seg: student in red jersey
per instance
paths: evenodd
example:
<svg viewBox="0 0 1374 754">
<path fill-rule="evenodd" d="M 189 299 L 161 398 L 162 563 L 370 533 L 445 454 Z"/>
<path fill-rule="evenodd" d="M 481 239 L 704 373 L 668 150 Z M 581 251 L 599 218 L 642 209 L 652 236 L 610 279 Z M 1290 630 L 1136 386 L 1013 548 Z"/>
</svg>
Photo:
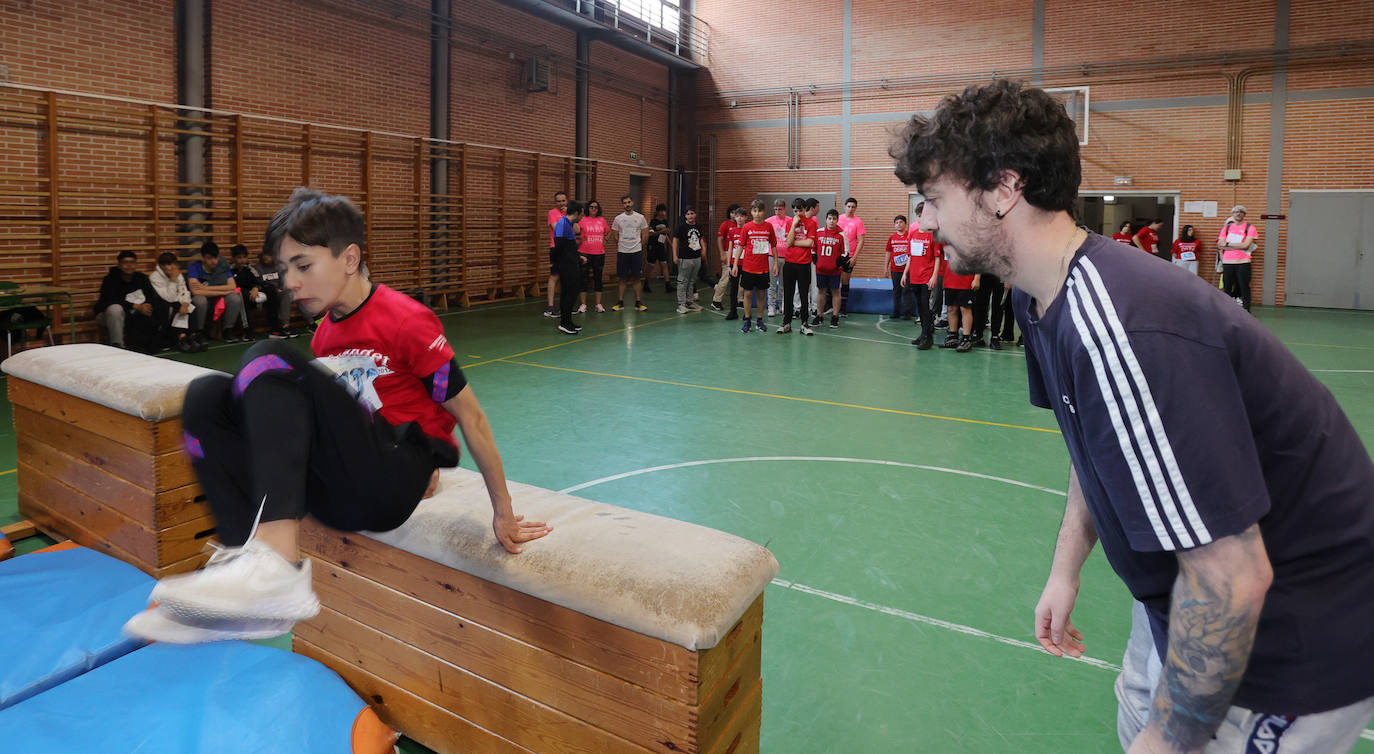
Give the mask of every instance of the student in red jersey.
<svg viewBox="0 0 1374 754">
<path fill-rule="evenodd" d="M 972 349 L 973 310 L 974 294 L 980 285 L 980 274 L 962 275 L 947 267 L 944 273 L 944 302 L 947 309 L 948 323 L 948 334 L 940 348 L 955 348 L 957 352 L 964 353 Z"/>
<path fill-rule="evenodd" d="M 586 213 L 578 223 L 581 238 L 580 253 L 588 260 L 583 270 L 581 302 L 577 313 L 585 313 L 587 309 L 586 290 L 595 290 L 595 312 L 605 313 L 602 298 L 604 285 L 603 280 L 605 257 L 605 240 L 609 225 L 602 215 L 601 206 L 597 200 L 593 199 L 586 204 Z"/>
<path fill-rule="evenodd" d="M 766 332 L 763 310 L 770 284 L 770 278 L 776 274 L 775 249 L 778 243 L 773 227 L 764 220 L 765 204 L 757 199 L 751 203 L 750 212 L 753 221 L 744 225 L 739 232 L 739 255 L 732 269 L 732 274 L 738 276 L 740 288 L 745 291 L 744 298 L 745 319 L 741 331 L 747 334 L 751 328 L 751 319 L 757 312 L 757 327 L 760 332 Z"/>
<path fill-rule="evenodd" d="M 1134 235 L 1131 229 L 1132 222 L 1128 221 L 1123 221 L 1122 225 L 1117 233 L 1113 234 L 1112 239 L 1129 246 L 1134 245 L 1133 239 Z"/>
<path fill-rule="evenodd" d="M 554 194 L 554 206 L 547 212 L 547 224 L 549 232 L 549 251 L 550 271 L 548 283 L 547 299 L 548 303 L 544 315 L 548 317 L 557 317 L 554 307 L 555 290 L 558 280 L 558 276 L 554 267 L 554 229 L 560 219 L 565 216 L 568 198 L 565 192 L 559 191 Z"/>
<path fill-rule="evenodd" d="M 795 311 L 801 320 L 801 331 L 805 336 L 814 334 L 807 320 L 807 308 L 810 299 L 811 267 L 813 249 L 815 242 L 810 219 L 806 217 L 807 205 L 806 200 L 798 199 L 793 202 L 794 217 L 784 243 L 785 249 L 782 268 L 783 288 L 783 321 L 776 333 L 783 334 L 792 332 L 791 323 Z M 794 303 L 794 296 L 799 300 Z"/>
<path fill-rule="evenodd" d="M 739 227 L 734 220 L 736 211 L 740 206 L 732 203 L 727 210 L 726 219 L 718 228 L 716 236 L 716 248 L 721 264 L 720 276 L 715 285 L 713 291 L 712 308 L 717 311 L 724 310 L 723 300 L 733 278 L 730 274 L 731 262 L 729 252 L 734 229 Z"/>
<path fill-rule="evenodd" d="M 1162 226 L 1163 220 L 1159 218 L 1155 218 L 1146 226 L 1137 231 L 1133 238 L 1133 244 L 1137 247 L 1149 254 L 1156 255 L 1156 248 L 1159 240 L 1158 231 Z"/>
<path fill-rule="evenodd" d="M 827 310 L 826 294 L 829 293 L 830 328 L 838 328 L 841 309 L 842 270 L 839 265 L 839 259 L 847 254 L 847 236 L 838 224 L 839 212 L 832 208 L 826 215 L 826 226 L 816 233 L 816 252 L 817 310 L 811 322 L 812 327 L 819 327 Z"/>
<path fill-rule="evenodd" d="M 1196 239 L 1193 225 L 1185 225 L 1180 232 L 1180 238 L 1175 240 L 1172 246 L 1172 255 L 1174 264 L 1184 268 L 1196 276 L 1198 267 L 1198 257 L 1201 251 L 1200 239 Z"/>
<path fill-rule="evenodd" d="M 739 320 L 738 310 L 741 302 L 740 277 L 732 272 L 743 252 L 743 226 L 748 223 L 749 216 L 748 212 L 743 206 L 733 205 L 732 226 L 728 232 L 726 242 L 726 251 L 727 266 L 723 272 L 724 279 L 728 280 L 727 292 L 730 300 L 729 314 L 724 318 L 728 320 Z"/>
<path fill-rule="evenodd" d="M 915 303 L 909 302 L 910 292 L 903 286 L 904 272 L 909 260 L 909 244 L 907 219 L 905 215 L 897 215 L 894 219 L 894 232 L 887 241 L 886 248 L 889 264 L 889 272 L 892 283 L 892 319 L 911 319 Z"/>
<path fill-rule="evenodd" d="M 820 204 L 818 199 L 811 197 L 806 200 L 806 215 L 809 227 L 810 238 L 815 239 L 820 229 L 820 222 L 817 218 Z M 814 317 L 817 313 L 817 305 L 818 289 L 813 285 L 816 277 L 815 262 L 815 256 L 816 246 L 812 247 L 812 260 L 810 266 L 810 278 L 813 283 L 810 288 L 810 300 L 802 302 L 808 306 L 807 311 Z M 803 322 L 808 321 L 803 316 Z"/>
<path fill-rule="evenodd" d="M 903 273 L 901 284 L 914 294 L 921 327 L 920 335 L 910 343 L 920 350 L 927 350 L 932 348 L 935 317 L 931 307 L 931 291 L 939 275 L 942 246 L 935 241 L 933 234 L 920 230 L 919 219 L 924 204 L 920 202 L 917 206 L 918 224 L 913 225 L 908 235 L 910 259 Z"/>
<path fill-rule="evenodd" d="M 493 510 L 493 531 L 498 542 L 512 554 L 552 529 L 514 514 L 499 454 L 486 417 L 460 370 L 435 313 L 404 294 L 370 282 L 359 273 L 364 237 L 364 217 L 348 199 L 301 188 L 269 224 L 264 246 L 287 262 L 286 286 L 308 316 L 326 314 L 312 339 L 313 361 L 280 341 L 264 341 L 249 349 L 236 376 L 202 375 L 188 385 L 183 416 L 186 449 L 208 497 L 222 547 L 200 572 L 161 579 L 149 597 L 157 606 L 129 620 L 125 631 L 147 639 L 178 643 L 277 636 L 320 610 L 311 583 L 310 561 L 299 558 L 299 521 L 308 514 L 341 531 L 386 531 L 404 523 L 421 499 L 433 493 L 439 468 L 457 466 L 460 452 L 452 432 L 457 425 L 485 480 Z"/>
</svg>

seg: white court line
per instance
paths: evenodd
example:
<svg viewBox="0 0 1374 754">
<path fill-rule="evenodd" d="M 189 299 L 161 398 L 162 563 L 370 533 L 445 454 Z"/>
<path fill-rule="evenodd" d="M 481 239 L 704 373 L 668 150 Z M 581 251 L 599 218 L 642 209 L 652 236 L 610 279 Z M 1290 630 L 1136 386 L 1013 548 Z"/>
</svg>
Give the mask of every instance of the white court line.
<svg viewBox="0 0 1374 754">
<path fill-rule="evenodd" d="M 1369 374 L 1374 373 L 1374 370 L 1346 369 L 1316 369 L 1312 370 L 1309 370 L 1315 373 L 1362 373 Z"/>
<path fill-rule="evenodd" d="M 988 639 L 1011 646 L 1034 650 L 1038 653 L 1049 655 L 1039 644 L 993 634 L 973 627 L 933 618 L 908 611 L 869 602 L 781 579 L 773 579 L 771 583 L 776 586 L 824 598 L 839 603 L 870 610 L 914 622 L 946 629 L 967 635 Z M 1064 658 L 1109 671 L 1120 672 L 1122 667 L 1106 661 L 1089 657 L 1072 658 L 1066 655 Z"/>
<path fill-rule="evenodd" d="M 614 481 L 650 473 L 681 468 L 730 463 L 765 462 L 828 462 L 865 464 L 933 471 L 990 480 L 1065 497 L 1066 491 L 1036 485 L 1016 480 L 957 469 L 884 460 L 836 457 L 784 456 L 764 457 L 743 457 L 700 460 L 655 466 L 603 477 L 562 489 L 560 493 L 573 493 L 591 487 Z"/>
<path fill-rule="evenodd" d="M 882 315 L 878 315 L 878 319 L 875 325 L 879 331 L 891 336 L 901 338 L 905 341 L 909 342 L 910 338 L 890 331 L 883 327 L 883 322 L 890 321 L 890 318 L 886 318 Z"/>
</svg>

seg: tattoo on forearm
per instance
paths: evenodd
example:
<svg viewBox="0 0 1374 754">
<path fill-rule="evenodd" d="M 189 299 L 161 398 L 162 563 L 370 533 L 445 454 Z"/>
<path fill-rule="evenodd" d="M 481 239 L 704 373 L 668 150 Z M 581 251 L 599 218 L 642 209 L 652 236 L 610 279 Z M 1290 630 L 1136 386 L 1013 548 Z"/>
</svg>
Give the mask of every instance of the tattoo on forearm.
<svg viewBox="0 0 1374 754">
<path fill-rule="evenodd" d="M 1225 716 L 1245 671 L 1255 636 L 1261 604 L 1245 604 L 1233 594 L 1227 581 L 1206 573 L 1190 572 L 1182 567 L 1174 588 L 1169 623 L 1168 655 L 1164 664 L 1162 679 L 1152 709 L 1151 718 L 1159 724 L 1166 742 L 1179 750 L 1190 751 L 1201 749 L 1210 741 Z M 1256 528 L 1238 537 L 1259 537 Z"/>
</svg>

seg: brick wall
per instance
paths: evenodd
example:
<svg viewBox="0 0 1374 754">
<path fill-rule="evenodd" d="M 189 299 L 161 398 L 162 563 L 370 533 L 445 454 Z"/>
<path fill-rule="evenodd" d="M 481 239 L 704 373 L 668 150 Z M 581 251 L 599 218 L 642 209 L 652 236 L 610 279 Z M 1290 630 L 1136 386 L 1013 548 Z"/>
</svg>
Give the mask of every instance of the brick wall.
<svg viewBox="0 0 1374 754">
<path fill-rule="evenodd" d="M 1092 103 L 1105 107 L 1092 113 L 1089 144 L 1083 148 L 1084 191 L 1112 191 L 1114 176 L 1132 176 L 1131 192 L 1180 192 L 1179 201 L 1217 200 L 1222 218 L 1180 213 L 1179 224 L 1195 224 L 1201 235 L 1214 237 L 1231 204 L 1245 203 L 1264 236 L 1277 230 L 1278 248 L 1272 261 L 1263 250 L 1256 256 L 1252 290 L 1258 302 L 1266 266 L 1275 266 L 1277 300 L 1281 304 L 1288 245 L 1285 223 L 1258 220 L 1263 212 L 1286 212 L 1289 189 L 1369 187 L 1374 169 L 1374 97 L 1369 97 L 1374 65 L 1334 59 L 1316 65 L 1294 64 L 1288 74 L 1282 189 L 1274 198 L 1268 192 L 1272 75 L 1266 68 L 1249 78 L 1242 128 L 1241 182 L 1224 182 L 1227 130 L 1226 111 L 1227 75 L 1240 74 L 1242 66 L 1196 65 L 1083 77 L 1076 69 L 1084 63 L 1104 63 L 1243 50 L 1270 50 L 1275 44 L 1275 3 L 1248 3 L 1243 12 L 1219 13 L 1209 6 L 1174 1 L 1151 7 L 1154 25 L 1141 19 L 1137 8 L 1119 0 L 1046 0 L 1042 63 L 1049 69 L 1069 67 L 1046 80 L 1046 86 L 1090 86 Z M 769 7 L 751 15 L 770 20 L 763 25 L 738 23 L 736 7 L 723 0 L 700 0 L 696 12 L 713 27 L 712 69 L 697 78 L 697 128 L 718 135 L 718 168 L 755 171 L 717 174 L 716 215 L 730 202 L 746 201 L 762 192 L 841 189 L 839 94 L 823 86 L 842 81 L 843 48 L 842 3 L 820 2 L 808 7 L 805 42 Z M 891 216 L 907 211 L 909 189 L 892 177 L 887 152 L 907 113 L 935 108 L 941 95 L 989 78 L 992 71 L 1025 72 L 1033 61 L 1033 1 L 1007 0 L 978 4 L 976 14 L 960 4 L 922 4 L 917 12 L 890 2 L 852 0 L 851 82 L 942 75 L 938 83 L 855 90 L 851 98 L 849 194 L 858 198 L 869 229 L 869 248 L 888 235 Z M 1374 5 L 1356 0 L 1292 0 L 1289 17 L 1289 47 L 1374 40 Z M 741 91 L 793 86 L 801 93 L 801 171 L 778 172 L 787 162 L 786 95 Z M 856 272 L 880 277 L 881 261 L 865 253 Z M 1204 258 L 1202 274 L 1210 273 L 1211 260 Z"/>
<path fill-rule="evenodd" d="M 430 18 L 428 0 L 375 3 L 356 0 L 207 0 L 206 79 L 208 104 L 216 110 L 294 120 L 282 123 L 245 116 L 242 144 L 234 143 L 235 117 L 214 115 L 203 143 L 207 184 L 197 219 L 223 247 L 239 241 L 255 249 L 268 219 L 295 186 L 303 184 L 352 196 L 369 211 L 369 260 L 402 286 L 421 275 L 411 257 L 417 242 L 447 249 L 450 283 L 459 258 L 469 258 L 472 285 L 494 284 L 498 264 L 536 278 L 544 272 L 544 214 L 555 190 L 573 188 L 575 143 L 576 37 L 574 31 L 492 0 L 453 2 L 449 139 L 506 149 L 469 148 L 466 174 L 456 150 L 448 164 L 450 192 L 469 201 L 452 200 L 450 235 L 428 242 L 414 228 L 420 208 L 413 201 L 417 181 L 416 138 L 429 136 Z M 149 107 L 64 96 L 59 109 L 64 118 L 90 116 L 99 122 L 87 126 L 64 119 L 58 145 L 58 178 L 64 191 L 100 194 L 62 202 L 77 209 L 81 224 L 65 223 L 58 275 L 85 308 L 117 250 L 191 250 L 200 239 L 181 222 L 192 216 L 174 197 L 154 204 L 146 198 L 154 179 L 165 188 L 178 180 L 176 122 L 170 108 L 161 110 L 162 137 L 152 146 Z M 171 103 L 176 101 L 176 33 L 172 1 L 25 0 L 0 4 L 0 59 L 12 83 Z M 599 42 L 591 47 L 590 157 L 603 162 L 595 190 L 608 197 L 625 191 L 631 170 L 647 174 L 646 196 L 662 202 L 667 190 L 667 68 Z M 0 173 L 21 209 L 6 216 L 7 238 L 0 240 L 0 278 L 37 280 L 52 277 L 46 201 L 35 195 L 48 187 L 45 94 L 0 87 Z M 553 71 L 549 91 L 530 92 L 523 75 L 533 57 L 549 59 Z M 427 154 L 419 162 L 420 190 L 429 189 Z M 626 164 L 630 148 L 638 153 L 638 166 Z"/>
</svg>

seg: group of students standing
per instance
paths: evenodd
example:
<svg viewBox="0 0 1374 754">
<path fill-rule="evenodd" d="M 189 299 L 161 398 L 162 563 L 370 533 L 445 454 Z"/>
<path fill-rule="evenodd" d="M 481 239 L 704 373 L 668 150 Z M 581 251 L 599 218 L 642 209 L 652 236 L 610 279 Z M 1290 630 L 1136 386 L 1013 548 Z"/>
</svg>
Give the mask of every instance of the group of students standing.
<svg viewBox="0 0 1374 754">
<path fill-rule="evenodd" d="M 1243 205 L 1236 205 L 1218 233 L 1215 249 L 1217 257 L 1215 266 L 1221 273 L 1220 285 L 1223 291 L 1248 312 L 1251 305 L 1250 289 L 1252 256 L 1257 247 L 1258 230 L 1253 224 L 1246 222 L 1247 210 Z M 1163 223 L 1162 219 L 1157 218 L 1133 231 L 1133 222 L 1124 221 L 1113 239 L 1127 245 L 1134 246 L 1150 254 L 1155 254 L 1159 239 L 1158 232 Z M 1174 264 L 1197 274 L 1202 245 L 1192 225 L 1183 225 L 1179 238 L 1172 243 L 1171 255 Z"/>
</svg>

